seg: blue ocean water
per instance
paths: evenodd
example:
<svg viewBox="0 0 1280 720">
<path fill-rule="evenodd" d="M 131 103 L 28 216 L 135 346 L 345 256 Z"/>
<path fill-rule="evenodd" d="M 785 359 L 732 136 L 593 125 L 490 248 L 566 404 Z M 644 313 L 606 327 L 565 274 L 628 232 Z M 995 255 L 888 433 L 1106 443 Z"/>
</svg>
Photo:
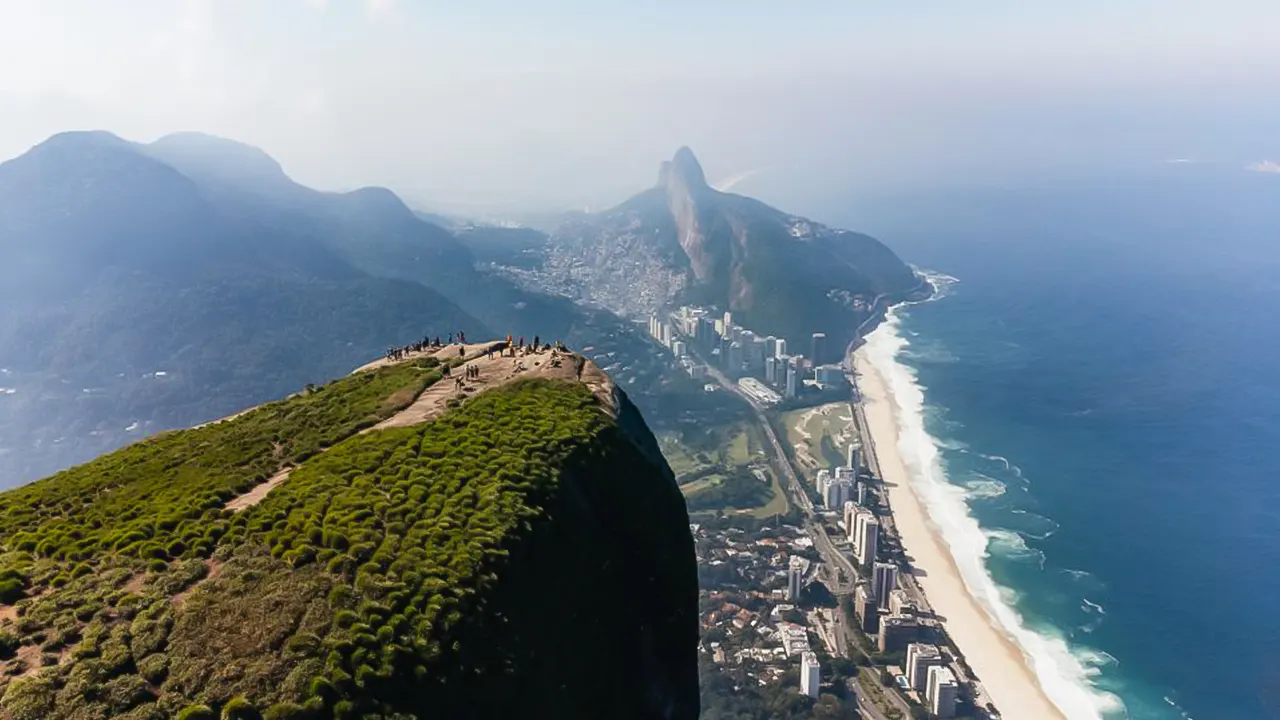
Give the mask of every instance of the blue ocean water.
<svg viewBox="0 0 1280 720">
<path fill-rule="evenodd" d="M 894 330 L 906 343 L 898 356 L 923 390 L 926 427 L 940 448 L 948 481 L 965 489 L 970 512 L 989 537 L 987 568 L 1028 627 L 1064 642 L 1086 675 L 1064 681 L 1089 684 L 1102 717 L 1228 719 L 1280 716 L 1280 455 L 1280 178 L 1222 169 L 1172 168 L 1120 181 L 940 192 L 929 196 L 872 198 L 846 224 L 873 231 L 912 263 L 952 276 L 939 300 L 901 308 Z"/>
</svg>

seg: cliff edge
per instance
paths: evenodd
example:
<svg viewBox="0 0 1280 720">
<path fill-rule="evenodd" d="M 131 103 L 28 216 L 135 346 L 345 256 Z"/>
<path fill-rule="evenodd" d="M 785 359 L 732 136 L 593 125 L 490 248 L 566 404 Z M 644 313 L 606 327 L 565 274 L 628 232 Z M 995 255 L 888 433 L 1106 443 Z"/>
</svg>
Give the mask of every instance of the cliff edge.
<svg viewBox="0 0 1280 720">
<path fill-rule="evenodd" d="M 157 436 L 0 496 L 0 718 L 303 718 L 560 717 L 697 718 L 697 568 L 683 498 L 643 419 L 622 390 L 588 360 L 570 353 L 494 354 L 488 346 L 451 347 L 385 363 L 210 425 Z"/>
</svg>

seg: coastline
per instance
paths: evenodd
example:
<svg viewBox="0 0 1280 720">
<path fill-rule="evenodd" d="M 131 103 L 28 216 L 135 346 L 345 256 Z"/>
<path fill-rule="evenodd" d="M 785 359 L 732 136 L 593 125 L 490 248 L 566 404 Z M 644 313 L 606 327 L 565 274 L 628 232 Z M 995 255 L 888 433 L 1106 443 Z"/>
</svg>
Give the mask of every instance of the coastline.
<svg viewBox="0 0 1280 720">
<path fill-rule="evenodd" d="M 900 449 L 900 410 L 894 402 L 890 383 L 871 357 L 866 343 L 853 354 L 854 371 L 871 442 L 871 452 L 875 455 L 888 495 L 894 524 L 911 562 L 916 579 L 951 638 L 1002 716 L 1011 720 L 1022 718 L 1067 718 L 1063 711 L 1050 699 L 1032 667 L 1030 658 L 1017 646 L 970 591 L 945 540 L 911 481 L 912 475 Z"/>
</svg>

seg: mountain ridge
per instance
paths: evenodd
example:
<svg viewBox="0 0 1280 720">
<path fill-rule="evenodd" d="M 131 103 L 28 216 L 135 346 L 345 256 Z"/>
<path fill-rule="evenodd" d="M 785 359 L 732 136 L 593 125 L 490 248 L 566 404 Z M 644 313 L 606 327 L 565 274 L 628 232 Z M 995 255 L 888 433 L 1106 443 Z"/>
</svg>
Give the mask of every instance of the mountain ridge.
<svg viewBox="0 0 1280 720">
<path fill-rule="evenodd" d="M 817 358 L 818 363 L 836 361 L 835 352 L 856 337 L 857 329 L 880 310 L 886 300 L 905 299 L 927 290 L 921 279 L 884 244 L 865 234 L 833 228 L 774 208 L 752 198 L 711 188 L 693 151 L 684 146 L 660 166 L 657 183 L 606 211 L 568 215 L 548 237 L 544 261 L 539 267 L 506 267 L 506 272 L 529 287 L 545 289 L 599 305 L 626 317 L 640 318 L 686 302 L 733 312 L 740 323 L 762 335 L 807 339 L 811 333 L 824 332 L 832 341 L 832 357 Z"/>
<path fill-rule="evenodd" d="M 140 720 L 180 717 L 405 717 L 616 716 L 682 719 L 697 717 L 697 573 L 683 499 L 653 436 L 627 397 L 591 360 L 568 353 L 523 355 L 517 365 L 489 357 L 490 345 L 452 346 L 376 366 L 210 425 L 163 434 L 0 496 L 0 710 L 16 720 L 110 715 Z M 438 414 L 399 427 L 380 422 L 405 414 L 439 387 L 451 398 Z M 463 364 L 483 368 L 458 391 L 444 374 L 463 375 Z"/>
<path fill-rule="evenodd" d="M 42 475 L 72 460 L 82 460 L 131 439 L 133 431 L 188 425 L 262 401 L 295 386 L 298 379 L 344 373 L 359 359 L 386 347 L 451 332 L 490 333 L 488 327 L 433 288 L 404 279 L 376 277 L 321 240 L 324 222 L 276 223 L 277 217 L 212 186 L 202 184 L 140 146 L 103 131 L 60 133 L 0 166 L 0 307 L 0 366 L 8 371 L 4 384 L 13 388 L 0 405 L 0 476 L 7 484 Z M 368 197 L 358 195 L 349 212 L 359 215 Z"/>
</svg>

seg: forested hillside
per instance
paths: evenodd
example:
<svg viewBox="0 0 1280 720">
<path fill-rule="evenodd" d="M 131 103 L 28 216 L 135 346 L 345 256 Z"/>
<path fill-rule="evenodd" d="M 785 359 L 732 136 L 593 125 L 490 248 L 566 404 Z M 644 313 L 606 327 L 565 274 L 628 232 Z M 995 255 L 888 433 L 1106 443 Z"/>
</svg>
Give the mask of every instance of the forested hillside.
<svg viewBox="0 0 1280 720">
<path fill-rule="evenodd" d="M 531 378 L 452 398 L 444 415 L 410 427 L 378 429 L 374 426 L 410 406 L 462 361 L 431 356 L 364 371 L 218 423 L 166 433 L 0 496 L 0 601 L 1 715 L 16 720 L 104 717 L 193 718 L 697 717 L 696 572 L 683 500 L 650 432 L 627 399 L 593 369 L 591 386 L 563 379 Z"/>
</svg>

